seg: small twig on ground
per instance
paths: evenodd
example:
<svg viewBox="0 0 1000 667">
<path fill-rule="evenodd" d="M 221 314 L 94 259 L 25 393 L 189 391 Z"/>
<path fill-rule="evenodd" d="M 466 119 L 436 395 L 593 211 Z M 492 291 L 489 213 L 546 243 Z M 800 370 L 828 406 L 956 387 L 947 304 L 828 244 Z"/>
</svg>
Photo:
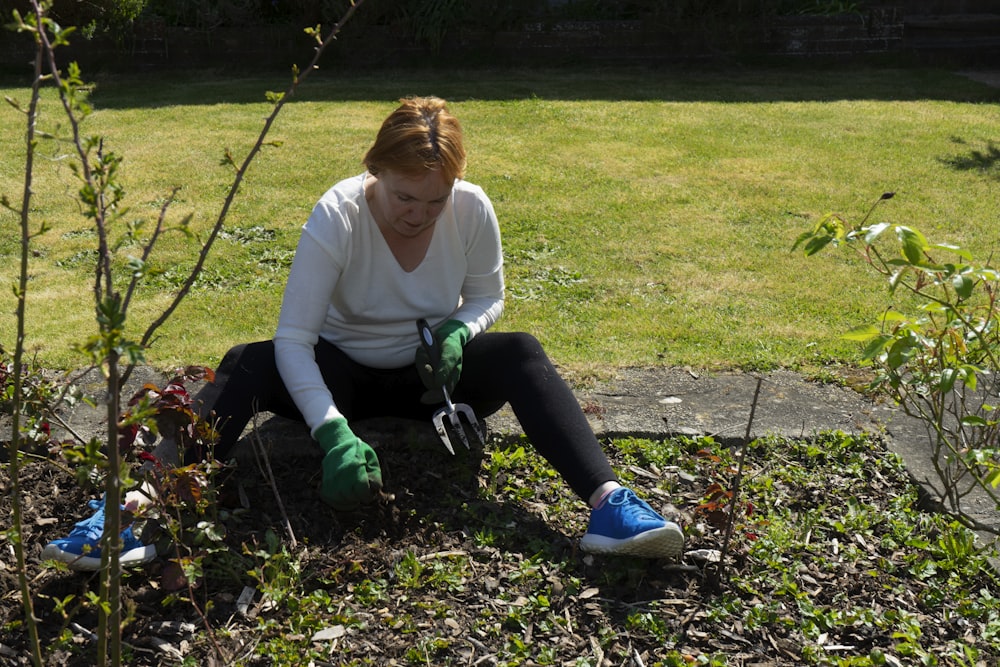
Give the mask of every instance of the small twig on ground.
<svg viewBox="0 0 1000 667">
<path fill-rule="evenodd" d="M 278 489 L 265 447 L 259 435 L 257 420 L 257 410 L 253 414 L 253 426 L 250 436 L 256 462 L 260 471 L 270 486 L 274 496 L 293 550 L 297 546 L 297 541 Z"/>
<path fill-rule="evenodd" d="M 478 665 L 486 661 L 492 660 L 495 664 L 497 662 L 497 658 L 496 654 L 492 652 L 490 648 L 478 640 L 470 636 L 466 636 L 465 640 L 472 644 L 475 649 L 482 651 L 484 655 L 480 656 L 476 661 L 470 664 Z"/>
</svg>

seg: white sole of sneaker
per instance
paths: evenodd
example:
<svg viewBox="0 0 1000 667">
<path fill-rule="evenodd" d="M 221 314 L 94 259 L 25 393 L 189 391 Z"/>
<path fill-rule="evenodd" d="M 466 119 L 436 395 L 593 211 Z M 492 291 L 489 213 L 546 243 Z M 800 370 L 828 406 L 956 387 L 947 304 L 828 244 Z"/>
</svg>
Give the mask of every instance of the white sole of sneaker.
<svg viewBox="0 0 1000 667">
<path fill-rule="evenodd" d="M 101 563 L 101 558 L 87 555 L 74 554 L 63 550 L 53 544 L 49 544 L 41 551 L 41 560 L 55 560 L 66 564 L 71 570 L 92 572 L 100 569 Z M 120 556 L 120 562 L 123 567 L 135 567 L 151 561 L 156 557 L 156 547 L 149 545 L 135 548 L 122 552 Z"/>
<path fill-rule="evenodd" d="M 668 522 L 666 526 L 647 531 L 627 539 L 621 540 L 588 533 L 584 535 L 580 542 L 580 546 L 582 550 L 590 553 L 635 556 L 649 558 L 662 558 L 674 560 L 678 560 L 683 550 L 684 539 L 683 532 L 677 524 Z"/>
</svg>

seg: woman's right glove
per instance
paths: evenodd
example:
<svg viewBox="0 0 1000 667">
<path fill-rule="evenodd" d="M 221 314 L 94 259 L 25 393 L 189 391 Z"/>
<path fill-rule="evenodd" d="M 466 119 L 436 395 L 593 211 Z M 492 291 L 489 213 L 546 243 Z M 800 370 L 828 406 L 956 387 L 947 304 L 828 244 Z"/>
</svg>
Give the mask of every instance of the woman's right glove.
<svg viewBox="0 0 1000 667">
<path fill-rule="evenodd" d="M 325 453 L 322 463 L 322 480 L 320 486 L 320 495 L 323 501 L 340 511 L 350 511 L 375 500 L 382 487 L 381 471 L 378 459 L 371 447 L 355 435 L 342 416 L 325 423 L 316 430 L 314 436 Z"/>
<path fill-rule="evenodd" d="M 419 375 L 427 390 L 421 399 L 424 404 L 432 404 L 444 402 L 442 387 L 446 388 L 449 394 L 453 393 L 461 376 L 464 346 L 471 340 L 471 333 L 467 325 L 457 320 L 447 320 L 434 333 L 440 349 L 440 360 L 435 368 L 426 349 L 422 346 L 418 347 L 415 354 L 415 364 Z"/>
</svg>

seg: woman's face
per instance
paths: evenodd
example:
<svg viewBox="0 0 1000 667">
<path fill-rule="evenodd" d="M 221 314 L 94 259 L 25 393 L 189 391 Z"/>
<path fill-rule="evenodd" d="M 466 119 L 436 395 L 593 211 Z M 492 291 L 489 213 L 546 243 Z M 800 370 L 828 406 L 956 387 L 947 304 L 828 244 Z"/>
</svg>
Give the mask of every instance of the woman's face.
<svg viewBox="0 0 1000 667">
<path fill-rule="evenodd" d="M 380 225 L 403 237 L 414 238 L 433 226 L 446 204 L 451 192 L 453 183 L 446 180 L 440 170 L 429 171 L 417 177 L 405 175 L 389 170 L 381 170 L 372 188 L 373 194 L 370 204 L 376 220 Z"/>
</svg>

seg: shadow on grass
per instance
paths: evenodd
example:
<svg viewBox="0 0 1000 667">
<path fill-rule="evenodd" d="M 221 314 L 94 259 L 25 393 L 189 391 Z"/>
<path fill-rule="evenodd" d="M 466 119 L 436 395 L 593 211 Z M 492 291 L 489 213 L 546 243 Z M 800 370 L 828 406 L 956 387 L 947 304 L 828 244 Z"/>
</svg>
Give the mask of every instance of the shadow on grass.
<svg viewBox="0 0 1000 667">
<path fill-rule="evenodd" d="M 976 172 L 991 177 L 996 180 L 1000 180 L 1000 145 L 991 140 L 987 142 L 984 149 L 969 148 L 968 152 L 950 157 L 940 158 L 939 161 L 957 171 L 963 171 Z M 963 145 L 967 143 L 964 140 L 957 138 L 953 142 Z"/>
<path fill-rule="evenodd" d="M 964 102 L 1000 102 L 1000 90 L 944 70 L 902 66 L 796 64 L 668 66 L 574 67 L 531 68 L 523 67 L 477 69 L 427 68 L 346 71 L 335 63 L 316 71 L 301 86 L 291 102 L 383 102 L 390 104 L 407 95 L 436 95 L 454 102 L 474 100 L 516 101 L 525 100 L 580 100 L 748 103 L 795 101 L 884 100 L 904 101 L 941 100 Z M 162 106 L 265 103 L 266 91 L 285 91 L 291 82 L 291 72 L 240 74 L 212 71 L 165 71 L 134 74 L 84 73 L 84 77 L 97 83 L 92 100 L 97 108 L 154 108 Z M 15 81 L 6 76 L 2 82 L 11 86 L 28 86 L 29 80 Z"/>
</svg>

